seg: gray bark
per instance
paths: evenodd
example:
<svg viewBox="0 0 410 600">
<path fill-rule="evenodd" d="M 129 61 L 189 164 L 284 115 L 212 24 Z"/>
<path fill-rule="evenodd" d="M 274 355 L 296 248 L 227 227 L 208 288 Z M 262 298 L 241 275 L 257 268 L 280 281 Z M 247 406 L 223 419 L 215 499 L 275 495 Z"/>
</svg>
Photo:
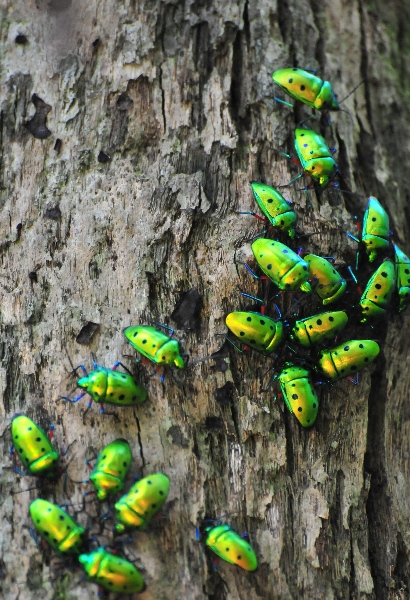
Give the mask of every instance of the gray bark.
<svg viewBox="0 0 410 600">
<path fill-rule="evenodd" d="M 48 549 L 36 548 L 29 534 L 28 504 L 38 496 L 72 505 L 68 510 L 108 544 L 112 522 L 100 519 L 108 508 L 88 499 L 86 511 L 80 510 L 88 474 L 84 461 L 116 437 L 128 438 L 134 454 L 133 472 L 144 475 L 160 470 L 172 478 L 167 516 L 145 533 L 138 533 L 124 551 L 136 555 L 148 588 L 139 598 L 162 600 L 348 599 L 400 599 L 409 597 L 409 503 L 408 314 L 377 324 L 374 334 L 383 348 L 376 364 L 362 374 L 357 388 L 346 382 L 322 390 L 320 412 L 314 429 L 303 431 L 272 392 L 260 393 L 262 375 L 272 364 L 256 354 L 239 355 L 232 349 L 224 360 L 196 362 L 221 348 L 225 314 L 244 305 L 237 289 L 272 300 L 272 287 L 256 284 L 236 261 L 251 258 L 248 240 L 262 228 L 235 210 L 254 210 L 248 181 L 259 180 L 275 185 L 287 183 L 298 171 L 273 149 L 291 150 L 294 126 L 309 110 L 295 114 L 274 102 L 273 70 L 286 66 L 315 67 L 343 98 L 363 77 L 366 82 L 344 103 L 354 122 L 344 113 L 331 116 L 331 128 L 322 124 L 330 145 L 336 146 L 342 188 L 377 197 L 389 212 L 395 241 L 409 253 L 409 190 L 407 168 L 409 125 L 410 23 L 408 2 L 384 3 L 378 0 L 190 1 L 2 0 L 1 9 L 0 327 L 1 443 L 4 469 L 0 475 L 0 586 L 5 600 L 95 598 L 95 585 L 83 582 L 74 560 L 61 560 Z M 295 203 L 300 230 L 316 235 L 302 239 L 304 250 L 334 255 L 340 264 L 353 264 L 356 249 L 344 232 L 354 230 L 353 215 L 362 216 L 366 202 L 363 197 L 326 191 L 318 198 L 293 189 L 285 195 Z M 67 491 L 62 478 L 55 486 L 14 494 L 36 484 L 6 468 L 16 464 L 8 455 L 11 417 L 22 411 L 46 428 L 49 419 L 55 424 L 55 442 L 61 451 L 77 439 L 67 456 Z M 104 367 L 123 359 L 149 390 L 149 400 L 138 408 L 117 410 L 118 419 L 100 414 L 95 404 L 82 422 L 86 401 L 73 406 L 55 401 L 61 394 L 75 394 L 72 365 L 91 367 L 91 352 Z M 163 385 L 148 366 L 137 366 L 123 354 L 134 355 L 122 334 L 123 327 L 152 320 L 176 327 L 176 335 L 193 364 L 183 372 L 169 371 Z M 212 558 L 194 536 L 204 517 L 223 517 L 239 532 L 247 531 L 259 558 L 259 570 L 250 574 L 221 560 L 217 573 L 212 570 Z M 196 288 L 202 300 L 199 317 L 177 322 L 170 317 L 184 293 Z M 220 403 L 227 382 L 233 382 L 232 399 Z M 293 300 L 286 297 L 280 304 L 286 313 Z"/>
</svg>

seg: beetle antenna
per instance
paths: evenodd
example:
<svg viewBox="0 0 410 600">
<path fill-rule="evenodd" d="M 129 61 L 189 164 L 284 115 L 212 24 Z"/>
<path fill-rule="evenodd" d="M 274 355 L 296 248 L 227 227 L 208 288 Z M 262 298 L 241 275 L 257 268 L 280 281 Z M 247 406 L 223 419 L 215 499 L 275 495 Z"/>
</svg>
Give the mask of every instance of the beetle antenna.
<svg viewBox="0 0 410 600">
<path fill-rule="evenodd" d="M 342 103 L 354 93 L 366 80 L 366 78 L 364 78 L 360 83 L 355 86 L 347 96 L 337 103 L 341 104 Z"/>
<path fill-rule="evenodd" d="M 314 118 L 315 115 L 313 114 L 311 115 L 305 119 L 300 122 L 297 127 L 301 127 L 304 123 L 313 118 Z"/>
<path fill-rule="evenodd" d="M 349 117 L 352 123 L 353 125 L 354 123 L 353 119 L 352 117 L 349 111 L 348 111 L 344 109 L 339 108 L 339 111 L 348 114 Z"/>
</svg>

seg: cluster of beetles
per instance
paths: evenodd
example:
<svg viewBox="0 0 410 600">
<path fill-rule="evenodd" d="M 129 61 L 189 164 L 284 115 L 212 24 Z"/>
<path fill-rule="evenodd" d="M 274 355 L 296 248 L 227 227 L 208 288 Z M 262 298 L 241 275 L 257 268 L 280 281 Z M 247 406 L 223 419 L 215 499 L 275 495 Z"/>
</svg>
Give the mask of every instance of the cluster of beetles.
<svg viewBox="0 0 410 600">
<path fill-rule="evenodd" d="M 290 204 L 278 190 L 263 183 L 252 182 L 252 192 L 263 217 L 251 212 L 246 212 L 267 223 L 268 229 L 276 232 L 276 239 L 257 237 L 252 244 L 253 257 L 264 275 L 259 278 L 246 263 L 245 266 L 254 278 L 270 280 L 281 292 L 303 293 L 296 303 L 296 315 L 308 293 L 325 307 L 336 304 L 337 310 L 328 310 L 299 319 L 285 320 L 275 303 L 276 317 L 266 315 L 263 301 L 243 292 L 243 296 L 260 304 L 259 310 L 235 311 L 227 315 L 226 324 L 230 332 L 242 343 L 241 347 L 227 335 L 227 339 L 241 352 L 252 348 L 265 357 L 274 358 L 274 373 L 270 385 L 278 379 L 285 405 L 303 427 L 312 427 L 318 414 L 319 401 L 316 389 L 319 384 L 331 385 L 345 377 L 351 378 L 375 359 L 380 351 L 377 341 L 369 339 L 354 339 L 335 343 L 350 320 L 371 327 L 373 322 L 394 310 L 402 312 L 410 300 L 410 259 L 393 243 L 394 260 L 385 257 L 391 249 L 388 215 L 378 200 L 370 196 L 357 237 L 348 233 L 365 251 L 369 263 L 380 262 L 362 290 L 357 279 L 359 252 L 355 269 L 348 267 L 349 279 L 356 284 L 361 300 L 353 302 L 347 291 L 348 280 L 336 270 L 333 259 L 292 249 L 277 238 L 289 237 L 291 243 L 295 240 L 297 216 Z M 57 552 L 76 555 L 88 580 L 109 591 L 126 594 L 142 592 L 145 587 L 143 578 L 132 562 L 101 546 L 88 552 L 93 542 L 86 539 L 86 531 L 61 507 L 39 498 L 29 506 L 33 524 L 32 535 L 36 539 L 36 533 Z M 136 481 L 114 505 L 117 534 L 145 530 L 166 502 L 170 484 L 168 477 L 161 473 L 154 473 Z M 19 456 L 25 472 L 13 467 L 18 473 L 52 481 L 60 475 L 59 454 L 51 442 L 52 428 L 49 436 L 26 415 L 16 415 L 11 422 L 12 453 Z M 64 401 L 77 402 L 86 394 L 101 407 L 105 403 L 122 407 L 138 405 L 146 400 L 147 392 L 120 361 L 110 369 L 95 364 L 90 374 L 80 365 L 83 375 L 76 383 L 82 391 L 76 398 L 61 397 Z M 89 478 L 99 501 L 105 501 L 123 490 L 132 460 L 129 442 L 118 438 L 100 451 Z M 124 331 L 125 337 L 136 351 L 159 367 L 173 366 L 182 369 L 187 365 L 171 329 L 165 326 L 129 326 Z M 288 186 L 305 174 L 310 176 L 314 187 L 322 189 L 329 185 L 337 172 L 337 165 L 323 137 L 312 130 L 299 126 L 295 132 L 295 149 L 303 171 Z M 290 96 L 318 111 L 339 110 L 339 104 L 330 83 L 303 69 L 289 68 L 276 71 L 272 79 Z M 204 528 L 205 544 L 222 559 L 252 572 L 258 566 L 257 556 L 246 538 L 219 521 Z M 121 365 L 126 373 L 117 370 Z"/>
</svg>

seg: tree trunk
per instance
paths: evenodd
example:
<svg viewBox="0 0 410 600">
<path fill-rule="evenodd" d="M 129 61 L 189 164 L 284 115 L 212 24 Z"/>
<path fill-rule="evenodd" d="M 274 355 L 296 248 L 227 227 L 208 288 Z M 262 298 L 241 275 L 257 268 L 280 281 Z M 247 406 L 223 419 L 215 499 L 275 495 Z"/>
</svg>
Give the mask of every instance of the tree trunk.
<svg viewBox="0 0 410 600">
<path fill-rule="evenodd" d="M 284 193 L 298 212 L 298 233 L 315 234 L 295 241 L 304 251 L 334 256 L 344 274 L 354 262 L 356 249 L 345 233 L 355 230 L 353 216 L 362 217 L 368 195 L 376 196 L 388 211 L 395 241 L 409 254 L 409 191 L 407 165 L 409 143 L 410 8 L 404 0 L 388 3 L 377 0 L 190 1 L 2 0 L 2 38 L 0 235 L 1 247 L 1 446 L 4 457 L 0 491 L 1 589 L 4 600 L 95 598 L 96 585 L 82 581 L 82 571 L 74 559 L 60 558 L 47 548 L 37 548 L 30 536 L 29 503 L 39 496 L 63 505 L 104 544 L 113 544 L 112 518 L 102 518 L 112 504 L 99 504 L 89 495 L 82 509 L 88 473 L 85 461 L 115 438 L 127 438 L 133 450 L 133 474 L 166 473 L 172 481 L 165 517 L 120 550 L 135 558 L 148 587 L 139 598 L 160 600 L 355 599 L 401 599 L 410 597 L 409 468 L 409 314 L 391 315 L 372 330 L 351 326 L 348 335 L 361 338 L 363 330 L 379 341 L 382 349 L 376 363 L 362 373 L 357 388 L 345 380 L 320 392 L 320 411 L 314 428 L 303 430 L 272 389 L 263 393 L 273 362 L 253 352 L 241 355 L 224 343 L 226 313 L 246 306 L 238 291 L 265 298 L 272 314 L 273 285 L 255 282 L 238 261 L 252 260 L 249 240 L 264 227 L 234 211 L 255 209 L 248 182 L 255 180 L 278 186 L 295 177 L 298 169 L 274 150 L 292 151 L 294 125 L 312 112 L 304 106 L 293 111 L 276 103 L 272 71 L 289 65 L 318 70 L 318 75 L 331 82 L 341 99 L 364 78 L 364 82 L 343 105 L 350 113 L 331 114 L 331 125 L 316 117 L 306 125 L 322 132 L 337 152 L 341 188 L 361 195 L 338 193 L 330 188 L 322 194 L 298 192 L 299 183 Z M 121 359 L 148 389 L 149 400 L 136 408 L 115 409 L 116 416 L 100 414 L 95 404 L 82 419 L 87 400 L 74 404 L 55 402 L 60 395 L 76 395 L 73 366 L 92 368 L 92 355 L 105 367 Z M 55 423 L 55 443 L 61 452 L 76 439 L 63 461 L 68 471 L 55 485 L 34 489 L 34 478 L 18 476 L 10 467 L 22 467 L 9 454 L 11 417 L 21 411 L 45 428 Z M 168 370 L 163 384 L 150 365 L 135 364 L 135 354 L 121 333 L 124 327 L 154 321 L 172 326 L 190 360 L 185 371 Z M 205 518 L 220 518 L 240 533 L 247 531 L 260 563 L 253 574 L 220 560 L 217 572 L 212 569 L 213 558 L 194 534 Z M 293 299 L 287 293 L 276 301 L 291 320 Z M 304 302 L 305 315 L 322 310 L 312 297 Z M 350 281 L 347 305 L 357 304 L 359 295 Z M 372 271 L 364 260 L 364 279 Z"/>
</svg>

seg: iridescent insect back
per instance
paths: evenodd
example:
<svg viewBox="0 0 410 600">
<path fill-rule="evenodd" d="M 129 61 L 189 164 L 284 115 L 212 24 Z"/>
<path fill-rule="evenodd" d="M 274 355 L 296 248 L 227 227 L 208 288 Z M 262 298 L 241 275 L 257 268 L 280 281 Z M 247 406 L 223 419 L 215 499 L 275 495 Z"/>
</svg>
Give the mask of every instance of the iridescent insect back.
<svg viewBox="0 0 410 600">
<path fill-rule="evenodd" d="M 401 250 L 396 244 L 393 244 L 395 252 L 396 277 L 397 283 L 397 289 L 400 301 L 399 310 L 401 312 L 406 308 L 410 300 L 410 260 Z"/>
<path fill-rule="evenodd" d="M 43 539 L 48 543 L 56 550 L 63 553 L 79 553 L 82 545 L 82 537 L 86 530 L 81 526 L 65 511 L 58 506 L 42 499 L 38 499 L 30 504 L 30 513 L 34 526 Z"/>
<path fill-rule="evenodd" d="M 158 330 L 156 327 L 143 325 L 145 326 L 131 326 L 126 328 L 123 332 L 126 338 L 136 351 L 143 355 L 147 359 L 158 365 L 174 365 L 182 370 L 185 366 L 184 360 L 180 353 L 179 342 L 172 338 L 174 332 L 171 328 L 161 325 L 172 333 L 168 335 Z"/>
<path fill-rule="evenodd" d="M 310 175 L 314 182 L 318 184 L 321 188 L 325 188 L 337 172 L 337 165 L 323 137 L 312 130 L 301 128 L 296 128 L 294 146 L 304 172 Z"/>
<path fill-rule="evenodd" d="M 286 68 L 275 71 L 272 76 L 274 82 L 286 93 L 295 99 L 300 101 L 312 108 L 319 110 L 329 110 L 336 111 L 340 110 L 339 104 L 330 83 L 321 79 L 314 74 L 299 68 Z"/>
<path fill-rule="evenodd" d="M 253 571 L 257 568 L 258 564 L 257 558 L 255 553 L 248 541 L 232 530 L 230 526 L 225 524 L 206 528 L 207 536 L 205 542 L 206 545 L 221 558 L 231 564 L 235 564 L 248 571 Z"/>
<path fill-rule="evenodd" d="M 106 446 L 102 449 L 98 456 L 92 472 L 90 476 L 90 480 L 97 492 L 97 496 L 99 500 L 104 500 L 109 496 L 114 494 L 122 490 L 131 465 L 132 457 L 130 446 L 128 442 L 124 439 L 117 439 Z"/>
<path fill-rule="evenodd" d="M 88 576 L 89 580 L 97 584 L 110 591 L 125 594 L 129 594 L 142 592 L 145 588 L 145 584 L 143 579 L 139 572 L 132 563 L 116 554 L 108 553 L 103 546 L 94 551 L 86 554 L 81 554 L 78 559 Z"/>
<path fill-rule="evenodd" d="M 395 265 L 389 260 L 385 260 L 374 273 L 368 282 L 364 292 L 360 300 L 360 305 L 362 312 L 362 322 L 366 322 L 370 318 L 379 318 L 387 315 L 387 310 L 389 306 L 396 283 L 396 278 Z"/>
<path fill-rule="evenodd" d="M 58 470 L 59 454 L 42 428 L 37 425 L 25 415 L 18 415 L 12 419 L 11 433 L 13 445 L 11 451 L 15 450 L 23 464 L 28 474 L 37 477 L 49 479 L 55 479 L 58 475 Z"/>
<path fill-rule="evenodd" d="M 226 324 L 228 328 L 241 342 L 266 356 L 270 356 L 280 345 L 284 338 L 284 328 L 281 320 L 275 320 L 261 313 L 246 311 L 236 311 L 228 314 L 226 318 Z"/>
<path fill-rule="evenodd" d="M 330 262 L 325 258 L 312 254 L 304 255 L 304 260 L 309 264 L 311 286 L 315 293 L 325 306 L 335 302 L 344 294 L 347 285 L 345 279 L 341 276 Z"/>
<path fill-rule="evenodd" d="M 375 360 L 379 353 L 380 349 L 378 343 L 372 340 L 350 340 L 330 349 L 321 351 L 319 359 L 319 369 L 327 378 L 331 382 L 353 375 Z"/>
<path fill-rule="evenodd" d="M 252 244 L 252 251 L 259 266 L 266 276 L 282 290 L 296 290 L 300 288 L 301 291 L 308 292 L 312 291 L 309 282 L 309 271 L 308 264 L 297 254 L 287 246 L 277 241 L 266 239 L 257 239 Z"/>
<path fill-rule="evenodd" d="M 283 396 L 286 404 L 289 410 L 297 419 L 303 427 L 309 427 L 313 425 L 316 419 L 319 405 L 318 398 L 314 389 L 309 370 L 303 367 L 290 363 L 286 363 L 278 378 Z"/>
</svg>

